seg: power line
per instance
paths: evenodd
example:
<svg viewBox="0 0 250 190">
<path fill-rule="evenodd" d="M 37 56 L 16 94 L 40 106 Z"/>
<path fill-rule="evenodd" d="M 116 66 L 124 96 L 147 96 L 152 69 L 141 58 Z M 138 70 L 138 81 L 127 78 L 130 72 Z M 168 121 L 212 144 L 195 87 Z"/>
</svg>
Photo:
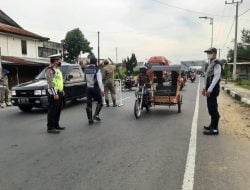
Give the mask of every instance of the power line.
<svg viewBox="0 0 250 190">
<path fill-rule="evenodd" d="M 157 0 L 151 0 L 153 1 L 166 6 L 177 9 L 182 10 L 184 11 L 193 13 L 198 14 L 204 14 L 216 17 L 233 17 L 231 16 L 227 16 L 217 15 L 209 13 L 199 11 L 188 9 L 173 5 L 171 5 L 167 3 Z"/>
<path fill-rule="evenodd" d="M 239 17 L 242 16 L 247 13 L 250 9 L 247 9 L 246 11 L 239 15 Z"/>
<path fill-rule="evenodd" d="M 227 37 L 225 41 L 223 46 L 222 47 L 222 51 L 224 49 L 227 43 L 228 39 L 230 35 L 235 22 L 235 20 L 233 20 L 233 22 L 227 35 Z"/>
</svg>

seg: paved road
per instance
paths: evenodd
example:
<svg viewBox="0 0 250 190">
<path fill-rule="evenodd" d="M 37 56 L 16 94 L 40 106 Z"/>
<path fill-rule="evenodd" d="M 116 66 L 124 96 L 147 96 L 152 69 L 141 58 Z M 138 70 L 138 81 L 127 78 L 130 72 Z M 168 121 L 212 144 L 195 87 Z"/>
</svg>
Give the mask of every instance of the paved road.
<svg viewBox="0 0 250 190">
<path fill-rule="evenodd" d="M 192 123 L 194 112 L 198 82 L 193 84 L 188 83 L 183 92 L 184 102 L 181 114 L 177 114 L 177 107 L 155 107 L 148 113 L 144 113 L 138 121 L 134 117 L 133 112 L 134 92 L 124 94 L 125 97 L 132 97 L 125 100 L 123 108 L 104 108 L 102 114 L 103 122 L 92 126 L 87 126 L 87 119 L 84 110 L 83 102 L 68 105 L 63 111 L 61 123 L 68 128 L 59 135 L 46 134 L 46 113 L 37 109 L 31 113 L 23 113 L 16 109 L 10 109 L 6 111 L 0 111 L 0 189 L 7 190 L 20 189 L 27 190 L 31 189 L 42 190 L 119 190 L 181 190 L 185 171 Z M 196 163 L 194 181 L 194 189 L 201 190 L 219 189 L 224 190 L 246 190 L 250 186 L 249 143 L 239 141 L 223 134 L 217 137 L 203 137 L 201 126 L 208 121 L 208 117 L 204 98 L 200 97 L 200 104 L 197 139 Z"/>
</svg>

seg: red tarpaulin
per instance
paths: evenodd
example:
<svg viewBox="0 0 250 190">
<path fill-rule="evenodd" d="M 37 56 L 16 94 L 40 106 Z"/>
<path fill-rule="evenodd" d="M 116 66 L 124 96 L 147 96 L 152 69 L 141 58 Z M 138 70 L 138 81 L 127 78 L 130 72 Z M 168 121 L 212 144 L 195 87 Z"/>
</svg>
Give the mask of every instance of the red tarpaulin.
<svg viewBox="0 0 250 190">
<path fill-rule="evenodd" d="M 148 61 L 148 63 L 162 64 L 165 65 L 171 65 L 171 62 L 168 60 L 163 56 L 153 56 L 155 57 L 151 57 Z"/>
</svg>

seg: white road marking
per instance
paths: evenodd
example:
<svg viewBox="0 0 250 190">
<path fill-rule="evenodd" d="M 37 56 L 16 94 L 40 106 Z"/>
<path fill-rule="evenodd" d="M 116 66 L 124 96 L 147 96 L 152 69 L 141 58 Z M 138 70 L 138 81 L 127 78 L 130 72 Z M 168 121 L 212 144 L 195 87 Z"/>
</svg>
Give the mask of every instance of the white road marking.
<svg viewBox="0 0 250 190">
<path fill-rule="evenodd" d="M 197 126 L 198 120 L 199 106 L 199 102 L 200 84 L 200 78 L 199 81 L 197 91 L 196 101 L 193 119 L 192 122 L 191 134 L 190 139 L 188 152 L 187 156 L 186 165 L 183 182 L 182 186 L 182 190 L 193 190 L 194 181 L 195 169 L 196 150 L 197 136 Z"/>
<path fill-rule="evenodd" d="M 126 98 L 122 98 L 122 100 L 118 100 L 117 102 L 123 101 L 132 97 L 124 97 Z"/>
</svg>

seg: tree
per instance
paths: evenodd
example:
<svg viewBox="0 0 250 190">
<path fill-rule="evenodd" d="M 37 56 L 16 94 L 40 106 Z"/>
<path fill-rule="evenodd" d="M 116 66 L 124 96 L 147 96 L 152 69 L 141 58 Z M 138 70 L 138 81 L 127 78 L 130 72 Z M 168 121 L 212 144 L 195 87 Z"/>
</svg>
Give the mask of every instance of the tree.
<svg viewBox="0 0 250 190">
<path fill-rule="evenodd" d="M 243 29 L 241 32 L 242 32 L 242 34 L 241 39 L 242 43 L 238 43 L 237 46 L 237 61 L 240 62 L 249 61 L 250 59 L 250 30 Z M 232 49 L 230 49 L 227 56 L 228 62 L 233 62 L 234 54 L 234 50 Z"/>
<path fill-rule="evenodd" d="M 242 32 L 241 40 L 243 42 L 241 43 L 250 44 L 250 30 L 243 29 Z"/>
<path fill-rule="evenodd" d="M 127 73 L 128 74 L 133 74 L 134 70 L 134 69 L 137 65 L 137 61 L 136 57 L 134 53 L 132 53 L 131 58 L 127 57 L 126 59 L 122 60 L 123 65 L 125 65 Z"/>
<path fill-rule="evenodd" d="M 92 51 L 92 49 L 94 48 L 90 47 L 90 42 L 85 38 L 83 34 L 79 28 L 77 28 L 67 32 L 65 39 L 63 40 L 64 44 L 64 48 L 67 52 L 67 54 L 64 54 L 64 59 L 68 62 L 75 63 L 81 51 L 84 53 L 89 52 L 87 53 L 93 54 Z"/>
</svg>

